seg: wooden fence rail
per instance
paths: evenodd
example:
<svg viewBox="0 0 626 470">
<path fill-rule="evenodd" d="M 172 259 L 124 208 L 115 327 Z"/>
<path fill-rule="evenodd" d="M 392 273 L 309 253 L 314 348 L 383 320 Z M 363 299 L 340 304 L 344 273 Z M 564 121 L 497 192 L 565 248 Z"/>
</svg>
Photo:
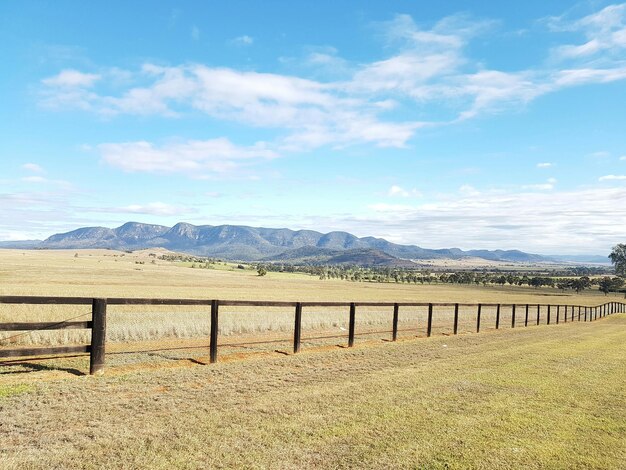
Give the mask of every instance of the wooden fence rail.
<svg viewBox="0 0 626 470">
<path fill-rule="evenodd" d="M 6 349 L 0 349 L 0 358 L 58 354 L 90 353 L 90 374 L 95 375 L 104 372 L 106 350 L 106 315 L 107 305 L 210 306 L 210 363 L 218 361 L 219 307 L 224 306 L 269 307 L 295 307 L 293 342 L 293 352 L 298 353 L 301 349 L 302 312 L 304 307 L 349 307 L 349 319 L 348 347 L 353 347 L 355 339 L 357 307 L 393 307 L 392 340 L 397 341 L 399 311 L 401 307 L 428 307 L 426 333 L 429 338 L 432 332 L 433 317 L 437 308 L 454 306 L 453 334 L 458 335 L 459 307 L 472 307 L 476 309 L 476 332 L 479 333 L 481 328 L 481 314 L 486 307 L 496 307 L 495 329 L 500 328 L 500 314 L 503 307 L 511 309 L 511 328 L 515 328 L 517 307 L 521 304 L 488 304 L 391 302 L 309 302 L 184 299 L 54 297 L 32 296 L 0 296 L 0 304 L 53 305 L 91 305 L 91 321 L 34 322 L 22 322 L 0 323 L 0 331 L 47 331 L 67 329 L 91 329 L 91 343 L 87 345 Z M 532 304 L 522 304 L 524 311 L 524 327 L 528 326 L 530 307 L 536 307 L 536 325 L 540 324 L 542 306 L 546 307 L 546 324 L 551 325 L 553 307 L 556 307 L 556 324 L 558 324 L 563 310 L 563 322 L 567 322 L 568 307 L 571 308 L 571 321 L 574 322 L 576 308 L 579 321 L 592 321 L 616 313 L 626 313 L 626 302 L 609 302 L 596 306 L 575 306 Z"/>
</svg>

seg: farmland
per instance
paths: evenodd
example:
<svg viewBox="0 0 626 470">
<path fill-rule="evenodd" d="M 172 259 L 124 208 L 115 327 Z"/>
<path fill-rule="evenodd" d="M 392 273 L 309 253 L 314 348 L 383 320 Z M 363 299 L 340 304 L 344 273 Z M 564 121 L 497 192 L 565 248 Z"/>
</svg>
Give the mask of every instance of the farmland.
<svg viewBox="0 0 626 470">
<path fill-rule="evenodd" d="M 389 283 L 356 283 L 332 279 L 321 281 L 305 274 L 268 272 L 267 276 L 259 277 L 253 269 L 238 270 L 235 265 L 226 263 L 214 265 L 212 269 L 183 269 L 186 264 L 160 260 L 150 256 L 151 251 L 158 255 L 158 250 L 127 253 L 110 250 L 0 250 L 0 295 L 44 295 L 67 296 L 210 298 L 321 301 L 343 301 L 351 299 L 378 301 L 403 301 L 488 303 L 493 302 L 546 303 L 546 297 L 560 300 L 552 303 L 575 304 L 597 304 L 605 297 L 597 291 L 585 291 L 578 295 L 570 291 L 562 292 L 556 289 L 537 289 L 513 286 L 497 287 L 482 287 L 463 285 L 413 285 Z"/>
<path fill-rule="evenodd" d="M 271 272 L 260 278 L 254 269 L 237 269 L 236 265 L 221 262 L 213 264 L 211 269 L 190 269 L 191 264 L 162 260 L 158 250 L 128 253 L 109 250 L 49 251 L 38 250 L 32 251 L 4 250 L 2 254 L 0 295 L 33 295 L 99 297 L 141 297 L 287 301 L 441 302 L 476 303 L 595 305 L 618 297 L 606 297 L 597 291 L 586 290 L 579 294 L 550 288 L 542 288 L 437 284 L 411 284 L 352 282 L 333 279 L 322 280 L 307 274 Z M 109 318 L 109 340 L 115 342 L 161 339 L 165 337 L 182 338 L 206 337 L 208 333 L 207 310 L 201 307 L 124 306 L 112 309 Z M 232 308 L 224 312 L 220 326 L 223 335 L 252 335 L 270 332 L 277 335 L 292 328 L 292 311 L 282 309 Z M 0 321 L 60 321 L 89 313 L 81 306 L 0 306 Z M 340 333 L 347 328 L 346 312 L 335 309 L 308 309 L 303 317 L 303 329 Z M 390 313 L 374 308 L 359 309 L 360 329 L 389 329 Z M 32 342 L 65 343 L 76 337 L 76 333 L 63 332 L 56 334 L 46 332 L 20 336 L 16 341 L 25 344 Z M 419 324 L 423 327 L 426 311 L 422 309 L 402 310 L 399 320 L 401 327 Z M 472 331 L 475 327 L 475 309 L 461 310 L 461 331 Z M 435 314 L 435 333 L 450 327 L 452 311 Z M 483 311 L 483 320 L 489 322 L 495 317 L 495 309 Z"/>
<path fill-rule="evenodd" d="M 284 338 L 287 342 L 228 350 L 216 365 L 169 353 L 142 352 L 142 357 L 127 353 L 135 345 L 167 349 L 202 342 L 208 332 L 207 309 L 187 307 L 122 306 L 110 311 L 110 366 L 103 377 L 82 376 L 88 363 L 85 357 L 16 362 L 0 367 L 0 467 L 5 468 L 99 468 L 105 458 L 108 468 L 357 468 L 619 468 L 626 456 L 626 372 L 626 316 L 613 315 L 598 321 L 494 330 L 492 316 L 485 316 L 490 326 L 476 336 L 472 321 L 462 325 L 460 336 L 450 336 L 447 322 L 435 323 L 434 337 L 425 340 L 423 312 L 410 311 L 402 318 L 399 342 L 382 341 L 391 327 L 389 312 L 359 309 L 358 331 L 376 331 L 358 339 L 353 349 L 337 348 L 337 338 L 315 344 L 310 338 L 299 355 L 274 353 L 288 350 L 293 311 L 238 309 L 222 313 L 223 345 Z M 203 270 L 157 259 L 146 252 L 2 250 L 0 295 L 26 295 L 209 298 L 252 300 L 438 302 L 598 305 L 608 299 L 597 291 L 565 292 L 549 288 L 469 286 L 444 284 L 416 285 L 321 280 L 307 275 L 269 272 L 266 277 L 227 263 Z M 1 306 L 1 321 L 61 320 L 84 312 L 75 306 Z M 314 311 L 302 318 L 307 337 L 319 334 L 345 334 L 346 311 Z M 56 339 L 61 343 L 76 340 L 69 336 Z"/>
<path fill-rule="evenodd" d="M 488 468 L 620 468 L 626 458 L 626 376 L 623 362 L 626 352 L 626 318 L 616 314 L 598 322 L 493 332 L 487 334 L 412 340 L 289 356 L 267 357 L 215 364 L 171 369 L 142 369 L 98 378 L 50 375 L 40 370 L 41 380 L 34 382 L 24 374 L 3 376 L 0 388 L 0 434 L 3 442 L 0 459 L 3 469 L 42 468 L 100 468 L 104 460 L 108 468 Z"/>
</svg>

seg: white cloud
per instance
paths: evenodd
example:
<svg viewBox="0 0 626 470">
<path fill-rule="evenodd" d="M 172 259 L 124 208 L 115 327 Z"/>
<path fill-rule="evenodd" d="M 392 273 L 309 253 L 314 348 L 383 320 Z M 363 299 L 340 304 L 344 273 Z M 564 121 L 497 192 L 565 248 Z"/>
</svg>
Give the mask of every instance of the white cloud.
<svg viewBox="0 0 626 470">
<path fill-rule="evenodd" d="M 413 205 L 374 204 L 368 207 L 372 213 L 353 218 L 338 216 L 334 225 L 363 235 L 382 236 L 395 236 L 399 243 L 408 243 L 430 248 L 459 246 L 464 249 L 516 249 L 547 254 L 588 253 L 601 254 L 623 238 L 623 223 L 615 223 L 626 220 L 626 188 L 600 188 L 577 191 L 561 192 L 481 193 L 469 195 L 446 195 L 437 201 Z"/>
<path fill-rule="evenodd" d="M 49 179 L 39 175 L 34 175 L 21 178 L 21 181 L 32 184 L 41 185 L 54 185 L 68 189 L 72 188 L 72 184 L 65 180 Z"/>
<path fill-rule="evenodd" d="M 525 190 L 548 191 L 554 189 L 555 184 L 558 183 L 556 179 L 551 177 L 546 180 L 546 182 L 547 183 L 522 185 L 521 188 Z"/>
<path fill-rule="evenodd" d="M 626 66 L 619 66 L 609 68 L 593 67 L 587 67 L 572 69 L 567 69 L 554 72 L 552 78 L 555 90 L 562 87 L 599 83 L 605 83 L 626 79 Z"/>
<path fill-rule="evenodd" d="M 626 175 L 616 175 L 610 174 L 612 175 L 606 175 L 599 178 L 599 181 L 615 181 L 626 180 Z"/>
<path fill-rule="evenodd" d="M 586 48 L 593 51 L 587 61 L 562 57 L 569 62 L 507 71 L 487 68 L 477 60 L 471 60 L 465 49 L 472 39 L 493 27 L 493 22 L 475 20 L 461 15 L 445 18 L 428 28 L 418 27 L 409 15 L 399 15 L 380 27 L 395 52 L 371 63 L 349 64 L 332 48 L 316 50 L 304 60 L 308 66 L 341 68 L 342 80 L 321 81 L 289 75 L 239 70 L 193 63 L 175 66 L 144 65 L 138 73 L 111 68 L 96 75 L 69 69 L 43 80 L 42 105 L 58 109 L 72 107 L 110 116 L 122 114 L 155 115 L 178 117 L 194 111 L 199 111 L 214 119 L 238 122 L 245 125 L 279 131 L 273 146 L 282 150 L 296 151 L 328 146 L 340 147 L 358 144 L 398 147 L 405 147 L 420 128 L 457 122 L 485 114 L 520 108 L 541 96 L 568 87 L 626 79 L 626 66 L 616 52 L 626 34 L 624 27 L 624 5 L 617 5 L 577 20 L 550 19 L 551 28 L 579 32 L 592 36 Z M 420 121 L 394 116 L 388 110 L 403 107 L 402 116 L 425 116 Z M 242 46 L 254 43 L 253 37 L 244 35 L 232 40 Z M 126 76 L 116 84 L 108 78 Z M 601 42 L 601 47 L 594 47 L 593 39 Z M 107 82 L 107 88 L 98 86 L 101 82 Z M 586 52 L 577 56 L 588 57 Z"/>
<path fill-rule="evenodd" d="M 620 157 L 619 160 L 622 161 L 626 161 L 626 155 L 624 155 Z"/>
<path fill-rule="evenodd" d="M 30 177 L 26 177 L 22 178 L 22 181 L 30 183 L 43 183 L 47 181 L 47 179 L 43 177 L 39 176 L 28 176 Z"/>
<path fill-rule="evenodd" d="M 467 196 L 476 196 L 482 193 L 475 188 L 475 187 L 465 184 L 467 185 L 463 185 L 459 188 L 459 192 Z"/>
<path fill-rule="evenodd" d="M 242 35 L 235 38 L 234 38 L 232 42 L 237 45 L 244 46 L 248 46 L 253 44 L 254 42 L 254 38 L 250 36 L 246 35 Z"/>
<path fill-rule="evenodd" d="M 188 207 L 168 204 L 160 202 L 145 204 L 146 205 L 136 204 L 121 207 L 98 209 L 93 209 L 91 210 L 96 211 L 115 213 L 120 213 L 141 214 L 159 216 L 176 216 L 189 214 L 195 212 L 195 210 Z"/>
<path fill-rule="evenodd" d="M 33 239 L 42 239 L 54 233 L 67 231 L 69 226 L 75 228 L 87 225 L 93 225 L 95 221 L 86 219 L 82 216 L 82 212 L 72 205 L 71 194 L 66 186 L 55 186 L 53 191 L 50 186 L 33 186 L 34 190 L 15 192 L 0 192 L 0 240 Z"/>
<path fill-rule="evenodd" d="M 95 82 L 99 80 L 101 76 L 97 74 L 84 73 L 73 69 L 67 69 L 54 76 L 42 80 L 43 84 L 50 87 L 71 88 L 79 87 L 82 88 L 88 88 L 94 85 Z"/>
<path fill-rule="evenodd" d="M 22 169 L 23 169 L 27 171 L 35 173 L 43 173 L 45 172 L 44 168 L 39 165 L 35 163 L 27 163 L 22 165 Z"/>
<path fill-rule="evenodd" d="M 422 193 L 415 189 L 415 188 L 408 190 L 396 185 L 392 185 L 388 191 L 388 196 L 393 197 L 401 197 L 405 198 L 412 197 L 421 197 Z"/>
<path fill-rule="evenodd" d="M 274 211 L 256 214 L 215 214 L 211 219 L 257 226 L 267 226 L 269 220 L 276 226 L 326 231 L 344 230 L 359 236 L 381 237 L 401 244 L 413 244 L 427 248 L 448 248 L 457 246 L 463 249 L 520 249 L 524 251 L 546 254 L 608 254 L 611 248 L 624 237 L 624 223 L 617 222 L 626 220 L 626 188 L 613 187 L 572 191 L 530 192 L 476 191 L 472 194 L 442 194 L 438 199 L 412 204 L 397 204 L 377 203 L 369 205 L 361 212 L 327 214 L 322 216 L 283 214 Z"/>
<path fill-rule="evenodd" d="M 555 50 L 556 55 L 565 59 L 572 59 L 587 58 L 603 52 L 614 54 L 620 50 L 626 48 L 626 4 L 617 4 L 608 6 L 599 11 L 574 21 L 568 21 L 562 17 L 550 18 L 550 24 L 553 30 L 559 31 L 578 32 L 585 36 L 586 41 L 580 44 L 559 46 Z"/>
<path fill-rule="evenodd" d="M 261 142 L 249 147 L 236 146 L 226 138 L 208 140 L 166 144 L 161 146 L 156 146 L 152 143 L 144 141 L 102 144 L 98 146 L 103 161 L 112 166 L 131 172 L 182 173 L 198 177 L 208 174 L 221 174 L 234 172 L 244 166 L 250 165 L 262 160 L 273 159 L 278 155 Z"/>
<path fill-rule="evenodd" d="M 546 162 L 542 162 L 544 163 L 537 163 L 537 168 L 549 168 L 554 166 L 554 164 L 552 163 Z"/>
</svg>

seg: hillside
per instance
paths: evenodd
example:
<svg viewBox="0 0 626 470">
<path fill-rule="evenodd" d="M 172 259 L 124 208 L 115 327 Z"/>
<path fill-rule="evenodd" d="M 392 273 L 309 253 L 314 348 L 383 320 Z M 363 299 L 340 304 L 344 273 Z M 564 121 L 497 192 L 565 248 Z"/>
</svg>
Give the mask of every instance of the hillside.
<svg viewBox="0 0 626 470">
<path fill-rule="evenodd" d="M 217 257 L 230 260 L 253 261 L 268 261 L 298 263 L 351 264 L 374 266 L 405 266 L 413 264 L 406 260 L 480 258 L 492 261 L 523 262 L 553 261 L 553 259 L 515 250 L 476 250 L 464 251 L 457 248 L 443 249 L 428 249 L 413 245 L 399 245 L 380 238 L 370 237 L 358 237 L 350 233 L 338 231 L 323 233 L 311 230 L 297 230 L 228 225 L 194 225 L 182 222 L 170 227 L 159 225 L 128 222 L 117 228 L 95 227 L 80 228 L 66 233 L 55 234 L 43 241 L 15 242 L 10 243 L 11 248 L 65 249 L 105 248 L 109 249 L 128 250 L 156 247 L 203 256 Z"/>
</svg>

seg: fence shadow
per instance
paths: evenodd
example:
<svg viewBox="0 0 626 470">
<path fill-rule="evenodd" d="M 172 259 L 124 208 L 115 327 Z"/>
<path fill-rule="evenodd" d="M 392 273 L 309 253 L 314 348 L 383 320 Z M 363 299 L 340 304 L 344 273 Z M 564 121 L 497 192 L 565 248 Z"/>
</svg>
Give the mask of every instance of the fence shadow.
<svg viewBox="0 0 626 470">
<path fill-rule="evenodd" d="M 43 371 L 59 371 L 68 373 L 77 376 L 84 376 L 88 374 L 76 368 L 42 364 L 34 361 L 41 361 L 59 358 L 66 359 L 72 357 L 82 357 L 80 356 L 58 356 L 51 358 L 52 357 L 31 358 L 26 361 L 22 360 L 8 361 L 4 361 L 0 363 L 0 367 L 5 368 L 24 368 L 21 370 L 12 370 L 0 371 L 0 376 L 5 375 L 25 374 Z"/>
</svg>

